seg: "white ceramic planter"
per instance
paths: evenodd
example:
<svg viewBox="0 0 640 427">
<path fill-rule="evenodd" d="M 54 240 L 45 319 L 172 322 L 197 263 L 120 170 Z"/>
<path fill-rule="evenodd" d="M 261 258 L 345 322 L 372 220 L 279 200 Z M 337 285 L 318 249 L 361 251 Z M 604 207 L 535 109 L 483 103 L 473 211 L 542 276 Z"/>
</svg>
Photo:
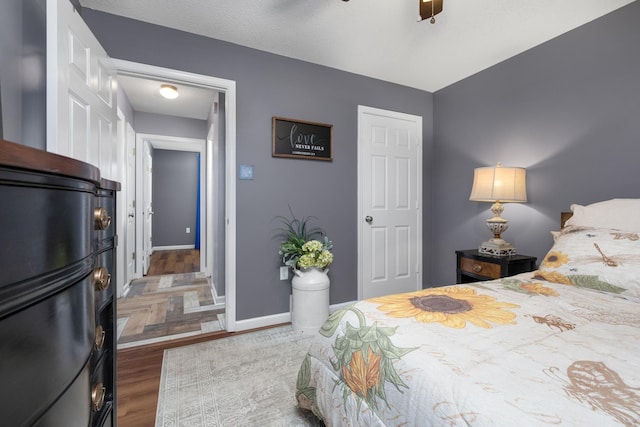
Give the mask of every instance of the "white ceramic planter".
<svg viewBox="0 0 640 427">
<path fill-rule="evenodd" d="M 294 270 L 295 275 L 292 281 L 292 312 L 291 314 L 293 330 L 305 334 L 316 334 L 324 322 L 328 319 L 329 313 L 329 299 L 330 281 L 327 274 L 329 269 L 322 271 L 316 268 L 310 268 L 302 271 Z"/>
</svg>

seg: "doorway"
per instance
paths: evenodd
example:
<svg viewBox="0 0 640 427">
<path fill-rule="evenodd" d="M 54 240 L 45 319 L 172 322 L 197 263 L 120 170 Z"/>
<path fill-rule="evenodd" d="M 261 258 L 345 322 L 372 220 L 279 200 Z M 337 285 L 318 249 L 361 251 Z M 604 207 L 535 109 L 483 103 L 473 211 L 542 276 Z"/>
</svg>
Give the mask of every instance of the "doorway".
<svg viewBox="0 0 640 427">
<path fill-rule="evenodd" d="M 149 259 L 156 247 L 171 249 L 187 249 L 187 247 L 175 247 L 176 242 L 184 244 L 191 241 L 194 247 L 198 246 L 200 254 L 199 265 L 202 272 L 210 276 L 212 272 L 210 267 L 211 263 L 208 258 L 209 248 L 218 236 L 207 232 L 206 223 L 214 214 L 212 207 L 215 198 L 225 196 L 206 189 L 205 183 L 207 175 L 217 173 L 213 170 L 209 171 L 206 165 L 206 141 L 202 139 L 176 137 L 139 133 L 136 137 L 137 151 L 143 155 L 137 157 L 136 200 L 136 218 L 139 225 L 136 252 L 142 255 L 136 258 L 143 275 L 147 275 L 150 265 Z M 182 206 L 176 212 L 187 209 L 187 219 L 182 215 L 174 215 L 170 218 L 163 218 L 163 209 L 171 209 L 171 200 L 160 203 L 154 203 L 154 199 L 163 198 L 169 186 L 174 186 L 173 194 L 177 191 L 189 192 L 192 197 L 181 195 L 182 199 L 173 199 Z M 174 171 L 167 176 L 166 161 L 161 163 L 154 168 L 156 154 L 167 156 L 182 170 Z M 179 230 L 167 221 L 179 221 L 184 218 L 185 230 Z M 158 229 L 158 220 L 165 226 L 165 235 L 152 231 Z M 154 183 L 159 179 L 170 181 Z M 166 229 L 170 227 L 174 228 L 169 233 Z M 184 171 L 184 167 L 193 169 Z M 206 191 L 198 191 L 202 187 Z M 177 178 L 182 181 L 176 183 Z"/>
<path fill-rule="evenodd" d="M 224 223 L 224 275 L 223 282 L 225 309 L 224 322 L 227 331 L 236 331 L 235 306 L 235 240 L 236 236 L 235 229 L 236 218 L 235 209 L 235 122 L 235 82 L 218 78 L 120 60 L 113 60 L 118 75 L 130 75 L 171 81 L 188 85 L 208 88 L 224 95 L 220 108 L 224 108 L 224 135 L 224 164 L 229 166 L 225 167 L 223 195 L 224 201 L 224 210 L 222 214 Z M 213 209 L 206 209 L 203 202 L 204 218 L 202 243 L 205 248 L 203 265 L 210 265 L 214 255 L 210 253 L 213 239 L 213 227 L 209 226 L 214 221 L 207 212 L 212 213 Z M 202 143 L 201 152 L 202 182 L 210 182 L 212 173 L 210 166 L 214 163 L 212 156 L 214 155 L 213 139 L 208 136 Z M 136 203 L 136 252 L 141 254 L 143 238 L 142 233 L 144 216 L 141 211 L 141 203 Z M 138 201 L 142 200 L 142 180 L 137 178 L 135 187 Z M 141 257 L 136 257 L 136 277 L 142 277 L 143 270 Z M 138 153 L 144 152 L 143 137 L 136 135 L 136 149 Z M 205 190 L 208 203 L 213 200 L 213 185 L 207 185 Z M 165 145 L 166 141 L 155 135 L 152 144 L 171 149 Z M 136 156 L 141 171 L 141 156 Z"/>
</svg>

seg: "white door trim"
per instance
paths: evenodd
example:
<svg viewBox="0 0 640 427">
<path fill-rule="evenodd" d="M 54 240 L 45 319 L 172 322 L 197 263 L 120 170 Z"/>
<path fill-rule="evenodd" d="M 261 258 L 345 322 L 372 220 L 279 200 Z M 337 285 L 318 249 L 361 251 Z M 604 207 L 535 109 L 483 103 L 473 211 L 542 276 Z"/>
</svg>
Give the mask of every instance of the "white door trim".
<svg viewBox="0 0 640 427">
<path fill-rule="evenodd" d="M 402 120 L 415 121 L 418 127 L 417 136 L 418 149 L 417 152 L 417 198 L 415 207 L 418 215 L 417 220 L 417 263 L 416 268 L 418 273 L 417 276 L 416 291 L 422 287 L 423 266 L 422 257 L 423 240 L 422 235 L 423 226 L 422 221 L 423 214 L 422 183 L 423 174 L 422 155 L 422 117 L 399 112 L 358 105 L 357 159 L 358 175 L 357 191 L 358 191 L 357 223 L 358 275 L 357 279 L 358 285 L 358 300 L 362 299 L 364 294 L 363 261 L 364 249 L 362 245 L 365 222 L 365 209 L 363 205 L 363 191 L 364 185 L 363 180 L 371 178 L 361 176 L 364 169 L 364 156 L 361 148 L 363 136 L 361 130 L 362 117 L 366 114 L 395 118 Z"/>
<path fill-rule="evenodd" d="M 118 73 L 123 74 L 135 75 L 152 78 L 162 78 L 190 84 L 196 84 L 225 93 L 225 162 L 226 166 L 225 175 L 225 216 L 226 220 L 225 243 L 225 305 L 226 329 L 231 332 L 236 331 L 236 182 L 235 178 L 236 162 L 236 81 L 224 79 L 128 61 L 114 59 L 113 63 Z"/>
<path fill-rule="evenodd" d="M 116 266 L 122 265 L 124 268 L 117 268 L 117 282 L 116 297 L 119 298 L 123 296 L 125 284 L 128 284 L 126 270 L 126 256 L 125 249 L 127 238 L 126 234 L 127 232 L 127 202 L 126 204 L 128 188 L 126 186 L 122 186 L 120 191 L 116 193 L 117 234 L 120 238 L 116 248 L 117 259 Z M 126 182 L 126 120 L 120 108 L 117 108 L 117 132 L 116 139 L 117 143 L 116 156 L 116 174 L 114 179 L 122 183 Z"/>
<path fill-rule="evenodd" d="M 206 169 L 205 157 L 206 149 L 206 139 L 200 139 L 151 134 L 144 134 L 140 133 L 136 135 L 136 153 L 144 153 L 144 144 L 147 140 L 153 149 L 158 149 L 189 152 L 195 152 L 200 154 L 200 175 L 199 179 L 201 183 L 205 183 L 206 177 L 209 173 Z M 204 225 L 209 215 L 212 215 L 211 209 L 207 210 L 205 208 L 208 201 L 208 192 L 202 192 L 202 199 L 204 203 L 200 203 L 200 241 L 208 245 L 211 243 L 205 234 L 206 227 Z M 143 156 L 136 156 L 137 165 L 135 170 L 140 171 L 136 181 L 141 185 L 136 185 L 137 199 L 142 201 L 143 197 Z M 136 230 L 140 230 L 143 228 L 144 216 L 143 211 L 145 207 L 143 203 L 136 203 Z M 143 244 L 142 233 L 136 239 L 136 253 L 142 254 L 143 248 Z M 143 256 L 136 256 L 136 271 L 141 272 L 138 277 L 140 277 L 143 270 L 142 265 Z M 200 265 L 203 270 L 206 263 L 203 258 L 206 251 L 202 250 L 201 253 Z M 204 272 L 210 275 L 210 270 Z"/>
</svg>

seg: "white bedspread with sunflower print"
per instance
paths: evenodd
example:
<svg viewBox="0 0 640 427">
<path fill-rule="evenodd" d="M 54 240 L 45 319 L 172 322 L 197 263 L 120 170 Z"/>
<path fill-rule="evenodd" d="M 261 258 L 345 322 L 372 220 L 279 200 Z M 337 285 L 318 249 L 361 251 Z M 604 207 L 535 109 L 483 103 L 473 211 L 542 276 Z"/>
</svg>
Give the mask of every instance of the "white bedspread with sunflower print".
<svg viewBox="0 0 640 427">
<path fill-rule="evenodd" d="M 640 302 L 618 294 L 540 280 L 534 272 L 497 280 L 429 289 L 365 300 L 333 313 L 312 344 L 298 374 L 296 397 L 301 407 L 311 410 L 329 426 L 529 426 L 552 425 L 581 426 L 640 425 Z"/>
</svg>

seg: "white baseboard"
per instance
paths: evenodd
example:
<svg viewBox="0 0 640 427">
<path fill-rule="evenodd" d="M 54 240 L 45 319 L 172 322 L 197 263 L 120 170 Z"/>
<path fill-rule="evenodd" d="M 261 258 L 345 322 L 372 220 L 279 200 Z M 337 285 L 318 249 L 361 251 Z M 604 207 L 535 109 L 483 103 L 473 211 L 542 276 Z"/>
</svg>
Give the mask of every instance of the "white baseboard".
<svg viewBox="0 0 640 427">
<path fill-rule="evenodd" d="M 225 296 L 219 296 L 216 289 L 215 285 L 211 279 L 211 276 L 208 276 L 210 280 L 211 284 L 211 290 L 214 303 L 214 306 L 222 308 L 226 306 L 226 300 Z"/>
<path fill-rule="evenodd" d="M 278 314 L 236 321 L 236 331 L 243 331 L 256 328 L 272 326 L 279 324 L 291 322 L 291 313 L 287 312 Z M 354 301 L 331 305 L 329 308 L 330 313 L 355 303 Z"/>
<path fill-rule="evenodd" d="M 128 282 L 123 288 L 122 295 L 118 297 L 121 298 L 123 298 L 127 296 L 127 295 L 131 289 L 130 285 L 131 283 L 132 282 Z"/>
<path fill-rule="evenodd" d="M 152 247 L 152 251 L 158 251 L 173 250 L 194 249 L 196 245 L 174 245 L 170 246 L 154 246 Z"/>
<path fill-rule="evenodd" d="M 236 331 L 243 331 L 251 329 L 275 325 L 279 324 L 291 322 L 291 314 L 288 312 L 272 315 L 236 321 Z"/>
</svg>

